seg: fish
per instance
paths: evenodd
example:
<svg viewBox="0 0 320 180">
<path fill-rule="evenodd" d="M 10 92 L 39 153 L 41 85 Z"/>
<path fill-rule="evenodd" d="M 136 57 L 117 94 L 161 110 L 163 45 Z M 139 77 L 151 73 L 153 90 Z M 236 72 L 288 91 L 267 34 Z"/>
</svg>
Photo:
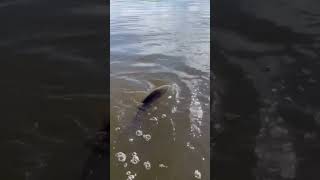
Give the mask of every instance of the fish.
<svg viewBox="0 0 320 180">
<path fill-rule="evenodd" d="M 138 108 L 138 110 L 134 119 L 132 122 L 132 123 L 136 123 L 136 121 L 140 120 L 141 115 L 152 106 L 162 97 L 168 92 L 171 87 L 171 85 L 162 85 L 157 88 L 153 89 L 142 101 Z"/>
<path fill-rule="evenodd" d="M 140 110 L 144 110 L 151 106 L 153 104 L 165 94 L 171 87 L 171 85 L 163 85 L 155 89 L 150 93 L 146 96 L 142 102 L 142 104 L 139 108 Z"/>
<path fill-rule="evenodd" d="M 90 137 L 86 145 L 91 148 L 91 153 L 86 161 L 82 171 L 81 180 L 94 180 L 109 179 L 110 171 L 109 172 L 110 166 L 109 162 L 110 160 L 109 154 L 110 152 L 110 126 L 109 119 L 105 117 L 104 121 L 103 126 L 94 136 L 95 137 Z M 137 109 L 138 109 L 134 118 L 128 127 L 127 131 L 131 131 L 135 129 L 141 122 L 141 117 L 145 111 L 151 107 L 163 97 L 169 90 L 173 86 L 169 85 L 162 85 L 152 90 L 141 102 Z"/>
</svg>

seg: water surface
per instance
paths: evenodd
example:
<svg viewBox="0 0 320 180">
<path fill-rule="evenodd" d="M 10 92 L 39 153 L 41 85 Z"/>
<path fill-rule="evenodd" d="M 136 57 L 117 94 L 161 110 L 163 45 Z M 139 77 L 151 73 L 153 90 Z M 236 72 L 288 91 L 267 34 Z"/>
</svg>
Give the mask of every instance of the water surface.
<svg viewBox="0 0 320 180">
<path fill-rule="evenodd" d="M 91 149 L 90 147 L 85 147 L 87 137 L 95 133 L 106 114 L 108 108 L 107 87 L 106 83 L 108 79 L 106 75 L 107 67 L 106 45 L 104 41 L 106 18 L 108 8 L 102 1 L 58 1 L 19 0 L 15 1 L 0 1 L 0 17 L 1 21 L 0 40 L 1 61 L 0 70 L 0 77 L 2 85 L 1 92 L 1 103 L 0 152 L 1 166 L 0 179 L 21 180 L 79 180 Z M 107 162 L 103 166 L 108 167 Z"/>
<path fill-rule="evenodd" d="M 291 1 L 285 1 L 224 0 L 226 1 L 216 1 L 213 11 L 215 15 L 213 26 L 214 33 L 212 70 L 215 75 L 212 92 L 214 96 L 213 104 L 215 108 L 212 115 L 214 119 L 212 125 L 212 131 L 217 137 L 213 145 L 211 165 L 215 180 L 243 179 L 272 180 L 297 179 L 319 179 L 319 129 L 319 68 L 319 1 L 314 0 L 302 1 L 297 0 Z"/>
<path fill-rule="evenodd" d="M 209 166 L 209 128 L 210 76 L 209 43 L 210 35 L 209 31 L 210 9 L 208 0 L 142 1 L 120 0 L 111 0 L 110 36 L 111 56 L 111 85 L 111 168 L 112 172 L 111 179 L 127 179 L 130 175 L 125 174 L 129 171 L 139 179 L 157 179 L 161 180 L 178 179 L 195 179 L 195 171 L 200 171 L 202 179 L 210 179 Z M 138 120 L 139 126 L 131 125 L 139 104 L 148 93 L 154 88 L 168 83 L 173 87 Z M 135 135 L 135 130 L 140 130 L 145 134 L 150 134 L 152 138 L 148 141 Z M 115 155 L 119 152 L 124 152 L 127 156 L 126 162 L 119 162 Z M 135 165 L 130 162 L 134 151 L 141 161 Z M 144 162 L 150 162 L 152 168 L 148 171 L 144 166 Z"/>
</svg>

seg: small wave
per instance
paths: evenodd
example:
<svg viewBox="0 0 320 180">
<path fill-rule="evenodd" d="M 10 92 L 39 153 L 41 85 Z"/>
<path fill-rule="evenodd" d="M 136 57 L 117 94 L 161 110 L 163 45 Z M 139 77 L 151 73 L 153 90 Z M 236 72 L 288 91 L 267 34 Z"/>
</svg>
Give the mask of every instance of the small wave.
<svg viewBox="0 0 320 180">
<path fill-rule="evenodd" d="M 158 64 L 152 63 L 136 63 L 131 66 L 138 67 L 153 67 L 158 66 Z"/>
</svg>

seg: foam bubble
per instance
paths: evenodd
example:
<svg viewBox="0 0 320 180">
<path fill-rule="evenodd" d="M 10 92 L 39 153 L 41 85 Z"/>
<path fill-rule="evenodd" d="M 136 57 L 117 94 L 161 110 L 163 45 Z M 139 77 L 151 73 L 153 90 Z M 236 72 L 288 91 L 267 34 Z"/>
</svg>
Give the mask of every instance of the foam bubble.
<svg viewBox="0 0 320 180">
<path fill-rule="evenodd" d="M 190 142 L 187 142 L 187 147 L 192 150 L 196 149 L 194 148 L 196 147 L 192 146 Z"/>
<path fill-rule="evenodd" d="M 127 179 L 128 180 L 132 180 L 136 177 L 133 175 L 129 175 Z"/>
<path fill-rule="evenodd" d="M 119 162 L 125 162 L 126 160 L 126 154 L 122 152 L 118 152 L 118 154 L 117 152 L 115 156 L 117 157 L 117 158 Z"/>
<path fill-rule="evenodd" d="M 153 121 L 158 121 L 157 117 L 151 117 L 150 120 Z"/>
<path fill-rule="evenodd" d="M 163 164 L 159 164 L 159 167 L 162 168 L 167 168 L 169 167 Z"/>
<path fill-rule="evenodd" d="M 149 134 L 144 134 L 143 137 L 146 141 L 149 141 L 151 139 L 151 135 Z"/>
<path fill-rule="evenodd" d="M 150 170 L 151 168 L 151 163 L 148 161 L 144 162 L 143 164 L 146 170 Z"/>
<path fill-rule="evenodd" d="M 173 114 L 177 112 L 177 108 L 178 107 L 174 106 L 171 111 L 172 115 Z"/>
<path fill-rule="evenodd" d="M 137 136 L 142 136 L 143 134 L 144 133 L 140 130 L 137 130 L 136 133 Z"/>
<path fill-rule="evenodd" d="M 139 157 L 138 157 L 136 152 L 133 152 L 132 155 L 132 159 L 129 161 L 133 164 L 138 164 L 140 160 Z"/>
<path fill-rule="evenodd" d="M 201 174 L 199 170 L 195 170 L 194 175 L 195 178 L 197 179 L 201 179 Z"/>
</svg>

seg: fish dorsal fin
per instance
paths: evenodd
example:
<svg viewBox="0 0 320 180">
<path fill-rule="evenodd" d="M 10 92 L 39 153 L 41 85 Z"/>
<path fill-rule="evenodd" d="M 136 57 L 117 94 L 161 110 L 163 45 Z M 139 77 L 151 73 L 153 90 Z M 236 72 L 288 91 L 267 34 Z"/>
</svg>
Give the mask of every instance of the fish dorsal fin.
<svg viewBox="0 0 320 180">
<path fill-rule="evenodd" d="M 153 90 L 146 96 L 142 102 L 142 103 L 141 107 L 146 108 L 153 104 L 155 102 L 163 96 L 168 90 L 171 86 L 169 85 L 165 85 L 161 86 Z"/>
</svg>

